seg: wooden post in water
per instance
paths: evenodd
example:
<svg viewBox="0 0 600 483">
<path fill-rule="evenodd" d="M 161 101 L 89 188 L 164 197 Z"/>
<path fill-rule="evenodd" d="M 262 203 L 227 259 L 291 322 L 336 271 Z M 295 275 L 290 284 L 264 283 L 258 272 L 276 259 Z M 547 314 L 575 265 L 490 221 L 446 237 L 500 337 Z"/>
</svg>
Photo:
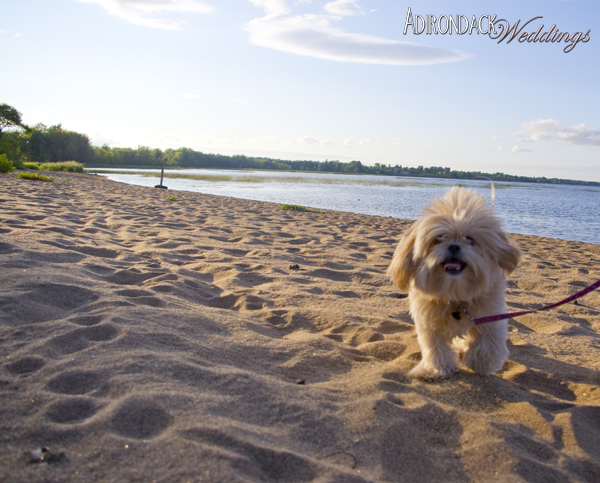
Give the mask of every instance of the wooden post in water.
<svg viewBox="0 0 600 483">
<path fill-rule="evenodd" d="M 169 188 L 163 185 L 164 169 L 164 162 L 161 171 L 161 180 L 159 185 L 155 185 L 155 189 L 156 188 L 168 189 Z"/>
</svg>

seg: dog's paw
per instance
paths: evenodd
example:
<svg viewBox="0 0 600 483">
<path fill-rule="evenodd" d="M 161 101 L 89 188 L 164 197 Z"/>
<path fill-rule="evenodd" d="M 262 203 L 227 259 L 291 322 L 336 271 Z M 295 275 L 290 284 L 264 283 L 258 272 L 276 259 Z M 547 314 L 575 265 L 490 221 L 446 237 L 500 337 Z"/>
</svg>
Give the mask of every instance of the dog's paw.
<svg viewBox="0 0 600 483">
<path fill-rule="evenodd" d="M 410 371 L 409 375 L 423 379 L 428 380 L 437 380 L 444 379 L 449 377 L 460 370 L 458 366 L 451 365 L 443 367 L 434 367 L 430 364 L 428 364 L 423 361 L 421 361 L 417 366 Z"/>
</svg>

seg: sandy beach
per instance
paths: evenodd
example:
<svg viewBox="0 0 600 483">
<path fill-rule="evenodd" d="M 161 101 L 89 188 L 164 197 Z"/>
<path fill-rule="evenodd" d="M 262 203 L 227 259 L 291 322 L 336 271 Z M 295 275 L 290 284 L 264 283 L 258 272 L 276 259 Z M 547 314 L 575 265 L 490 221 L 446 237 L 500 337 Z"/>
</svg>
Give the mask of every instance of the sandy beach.
<svg viewBox="0 0 600 483">
<path fill-rule="evenodd" d="M 47 173 L 57 180 L 47 184 L 0 174 L 0 481 L 5 482 L 473 482 L 600 482 L 600 291 L 592 292 L 575 304 L 510 320 L 509 337 L 510 359 L 498 375 L 483 378 L 465 369 L 447 381 L 431 383 L 406 376 L 421 357 L 406 298 L 384 277 L 399 236 L 411 221 L 330 211 L 319 213 L 282 211 L 279 204 L 127 185 L 86 174 Z M 510 278 L 507 300 L 510 311 L 538 308 L 557 301 L 600 279 L 600 245 L 537 237 L 514 235 L 525 256 Z"/>
</svg>

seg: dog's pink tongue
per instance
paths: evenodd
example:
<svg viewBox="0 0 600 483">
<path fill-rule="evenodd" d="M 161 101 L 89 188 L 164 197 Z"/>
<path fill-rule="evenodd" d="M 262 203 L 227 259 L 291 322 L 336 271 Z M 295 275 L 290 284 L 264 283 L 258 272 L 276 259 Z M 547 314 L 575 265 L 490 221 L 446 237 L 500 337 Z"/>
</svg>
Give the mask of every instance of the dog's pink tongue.
<svg viewBox="0 0 600 483">
<path fill-rule="evenodd" d="M 459 270 L 461 269 L 461 265 L 458 263 L 446 263 L 444 266 L 445 270 Z"/>
</svg>

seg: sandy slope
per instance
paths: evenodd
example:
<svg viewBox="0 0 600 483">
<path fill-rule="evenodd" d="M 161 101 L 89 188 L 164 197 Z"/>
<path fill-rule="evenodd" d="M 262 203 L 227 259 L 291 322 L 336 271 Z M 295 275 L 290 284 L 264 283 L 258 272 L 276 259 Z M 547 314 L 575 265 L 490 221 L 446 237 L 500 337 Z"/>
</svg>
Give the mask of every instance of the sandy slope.
<svg viewBox="0 0 600 483">
<path fill-rule="evenodd" d="M 420 356 L 406 302 L 383 276 L 397 240 L 408 221 L 338 212 L 316 213 L 282 212 L 276 204 L 124 185 L 93 175 L 57 174 L 55 183 L 36 183 L 0 174 L 0 481 L 281 482 L 439 481 L 526 482 L 600 481 L 600 292 L 589 294 L 581 303 L 511 321 L 510 360 L 498 376 L 483 378 L 465 370 L 447 382 L 429 383 L 406 377 Z M 555 301 L 600 278 L 600 245 L 515 235 L 526 257 L 511 279 L 507 300 L 512 310 L 534 308 Z M 32 449 L 49 447 L 49 465 L 30 463 Z M 177 201 L 165 200 L 166 194 L 177 195 Z"/>
</svg>

